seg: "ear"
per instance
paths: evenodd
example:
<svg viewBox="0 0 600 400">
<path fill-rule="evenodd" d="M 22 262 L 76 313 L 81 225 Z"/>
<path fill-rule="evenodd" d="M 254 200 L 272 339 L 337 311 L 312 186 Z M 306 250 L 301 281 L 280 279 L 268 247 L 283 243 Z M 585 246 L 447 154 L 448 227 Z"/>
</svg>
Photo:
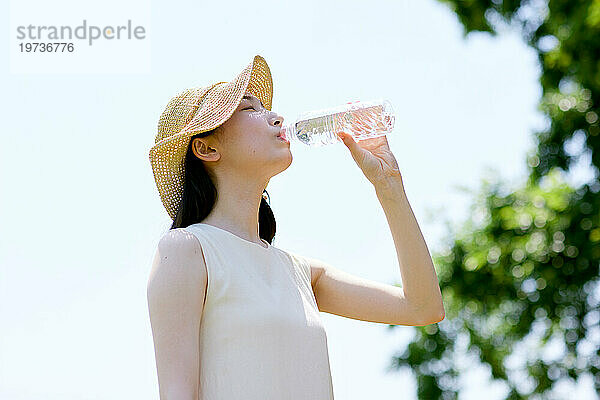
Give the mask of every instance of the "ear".
<svg viewBox="0 0 600 400">
<path fill-rule="evenodd" d="M 205 138 L 195 138 L 192 142 L 191 147 L 192 145 L 192 150 L 195 156 L 205 161 L 217 161 L 220 157 L 219 152 L 215 149 L 209 146 L 208 141 L 205 140 Z"/>
</svg>

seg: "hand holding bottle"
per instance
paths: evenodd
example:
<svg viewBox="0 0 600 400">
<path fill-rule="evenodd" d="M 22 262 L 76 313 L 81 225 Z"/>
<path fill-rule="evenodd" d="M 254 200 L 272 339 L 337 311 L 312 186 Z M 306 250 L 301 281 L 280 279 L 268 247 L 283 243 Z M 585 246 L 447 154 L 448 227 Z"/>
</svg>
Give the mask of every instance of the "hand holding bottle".
<svg viewBox="0 0 600 400">
<path fill-rule="evenodd" d="M 365 176 L 374 186 L 385 185 L 388 183 L 390 178 L 398 177 L 401 183 L 402 181 L 401 174 L 395 157 L 391 151 L 386 136 L 382 136 L 356 141 L 352 136 L 342 131 L 336 133 L 349 150 L 354 160 Z"/>
</svg>

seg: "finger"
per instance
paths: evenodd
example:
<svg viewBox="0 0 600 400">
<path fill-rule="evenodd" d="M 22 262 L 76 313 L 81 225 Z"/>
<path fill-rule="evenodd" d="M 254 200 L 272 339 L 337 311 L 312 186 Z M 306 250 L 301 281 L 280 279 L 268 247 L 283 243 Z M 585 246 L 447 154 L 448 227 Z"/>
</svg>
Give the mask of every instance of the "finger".
<svg viewBox="0 0 600 400">
<path fill-rule="evenodd" d="M 353 144 L 356 144 L 356 142 L 353 136 L 345 133 L 346 132 L 338 132 L 338 135 L 342 141 L 348 148 L 352 150 L 350 146 Z"/>
<path fill-rule="evenodd" d="M 347 134 L 344 132 L 339 132 L 338 135 L 349 150 L 354 160 L 360 165 L 364 159 L 366 150 L 362 149 L 358 144 L 352 135 Z"/>
</svg>

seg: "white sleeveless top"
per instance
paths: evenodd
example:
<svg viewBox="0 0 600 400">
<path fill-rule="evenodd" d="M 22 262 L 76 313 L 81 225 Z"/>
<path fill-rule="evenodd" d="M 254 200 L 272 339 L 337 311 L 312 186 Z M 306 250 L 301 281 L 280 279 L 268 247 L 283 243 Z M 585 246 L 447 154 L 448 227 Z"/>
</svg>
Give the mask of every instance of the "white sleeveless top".
<svg viewBox="0 0 600 400">
<path fill-rule="evenodd" d="M 204 253 L 208 276 L 206 297 L 200 328 L 200 400 L 332 400 L 333 394 L 326 335 L 311 285 L 310 267 L 302 256 L 264 243 L 266 247 L 244 239 L 226 230 L 203 223 L 195 223 L 183 229 L 197 237 Z"/>
</svg>

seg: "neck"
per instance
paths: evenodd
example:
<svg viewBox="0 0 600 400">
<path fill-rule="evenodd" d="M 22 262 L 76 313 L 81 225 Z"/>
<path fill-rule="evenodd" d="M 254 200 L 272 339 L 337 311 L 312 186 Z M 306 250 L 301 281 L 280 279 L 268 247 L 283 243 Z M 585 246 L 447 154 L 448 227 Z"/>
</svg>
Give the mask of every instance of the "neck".
<svg viewBox="0 0 600 400">
<path fill-rule="evenodd" d="M 212 211 L 202 222 L 225 229 L 249 241 L 262 244 L 259 234 L 258 225 L 258 219 L 260 204 L 262 198 L 262 194 L 269 181 L 259 184 L 251 181 L 245 177 L 238 179 L 233 179 L 230 178 L 226 180 L 220 180 L 216 185 L 218 194 L 216 203 Z"/>
</svg>

